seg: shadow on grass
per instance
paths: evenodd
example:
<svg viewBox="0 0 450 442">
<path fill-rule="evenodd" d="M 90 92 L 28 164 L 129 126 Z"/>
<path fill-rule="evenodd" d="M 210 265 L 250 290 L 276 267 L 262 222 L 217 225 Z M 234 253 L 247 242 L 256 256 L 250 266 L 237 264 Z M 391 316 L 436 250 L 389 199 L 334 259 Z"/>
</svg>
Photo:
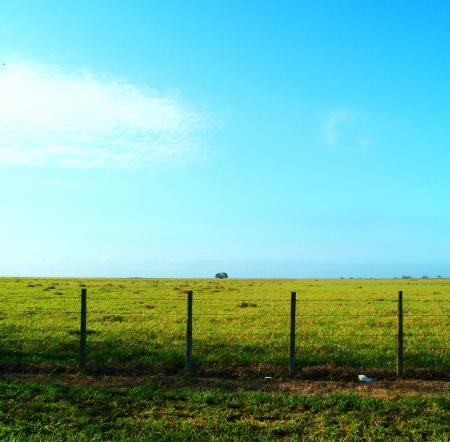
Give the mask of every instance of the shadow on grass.
<svg viewBox="0 0 450 442">
<path fill-rule="evenodd" d="M 101 335 L 90 333 L 87 339 L 87 371 L 98 373 L 121 373 L 132 374 L 161 372 L 170 373 L 182 371 L 184 367 L 185 355 L 185 347 L 182 342 L 145 340 L 117 334 Z M 269 374 L 286 373 L 289 359 L 289 349 L 268 344 L 236 342 L 228 343 L 218 340 L 206 340 L 196 339 L 193 346 L 194 372 L 201 373 L 207 371 L 223 372 L 230 376 L 234 373 L 265 373 Z M 300 347 L 297 351 L 297 366 L 302 373 L 309 372 L 311 377 L 332 377 L 334 373 L 352 373 L 356 370 L 363 370 L 367 373 L 376 371 L 391 375 L 395 370 L 395 350 L 379 348 L 364 348 L 338 347 L 326 343 L 313 347 Z M 77 371 L 79 355 L 79 342 L 78 337 L 69 334 L 37 340 L 0 340 L 0 368 L 10 371 L 44 370 L 53 371 Z M 431 348 L 425 348 L 420 352 L 405 352 L 405 369 L 414 377 L 417 373 L 428 374 L 427 377 L 442 377 L 442 373 L 448 373 L 449 361 L 449 352 L 436 353 Z"/>
</svg>

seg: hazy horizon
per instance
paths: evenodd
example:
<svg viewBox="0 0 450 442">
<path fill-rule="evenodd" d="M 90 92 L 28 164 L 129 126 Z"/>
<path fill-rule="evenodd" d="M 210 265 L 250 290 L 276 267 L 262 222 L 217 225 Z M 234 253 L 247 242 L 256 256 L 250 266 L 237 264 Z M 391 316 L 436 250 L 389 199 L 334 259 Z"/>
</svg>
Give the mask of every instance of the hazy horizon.
<svg viewBox="0 0 450 442">
<path fill-rule="evenodd" d="M 154 263 L 148 266 L 142 265 L 136 267 L 136 272 L 114 270 L 109 265 L 103 265 L 103 271 L 90 272 L 87 268 L 81 268 L 76 272 L 66 271 L 67 265 L 53 266 L 60 271 L 55 273 L 49 268 L 47 272 L 35 272 L 16 274 L 11 273 L 1 274 L 1 277 L 51 277 L 76 278 L 214 278 L 216 272 L 227 272 L 230 278 L 245 279 L 326 279 L 354 278 L 369 279 L 400 279 L 405 276 L 420 279 L 425 276 L 431 279 L 440 277 L 446 279 L 448 274 L 446 271 L 450 266 L 429 265 L 425 266 L 417 265 L 400 265 L 390 266 L 383 264 L 371 264 L 359 265 L 331 263 L 318 263 L 314 264 L 281 262 L 274 264 L 263 262 L 219 263 L 196 263 L 195 269 L 192 264 L 181 263 Z M 422 270 L 427 267 L 427 271 Z"/>
</svg>

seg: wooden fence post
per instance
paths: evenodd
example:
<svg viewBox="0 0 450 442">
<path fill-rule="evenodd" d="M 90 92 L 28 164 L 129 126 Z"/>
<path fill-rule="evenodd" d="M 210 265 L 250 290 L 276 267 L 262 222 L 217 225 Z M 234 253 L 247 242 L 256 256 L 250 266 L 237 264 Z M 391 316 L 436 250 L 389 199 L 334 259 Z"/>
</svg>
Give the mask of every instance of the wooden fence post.
<svg viewBox="0 0 450 442">
<path fill-rule="evenodd" d="M 82 288 L 81 293 L 81 310 L 80 333 L 80 348 L 79 367 L 81 370 L 85 368 L 86 358 L 86 341 L 87 331 L 86 327 L 87 321 L 87 288 Z"/>
<path fill-rule="evenodd" d="M 296 292 L 291 292 L 291 298 L 290 321 L 290 347 L 289 368 L 289 372 L 290 376 L 294 376 L 296 373 L 296 345 L 295 341 L 296 337 Z"/>
<path fill-rule="evenodd" d="M 187 317 L 186 340 L 186 351 L 185 370 L 190 371 L 192 368 L 192 313 L 193 295 L 193 291 L 187 291 Z"/>
<path fill-rule="evenodd" d="M 403 292 L 399 290 L 398 294 L 398 298 L 397 307 L 398 311 L 397 332 L 397 359 L 396 372 L 397 376 L 402 376 L 404 371 L 403 346 Z"/>
</svg>

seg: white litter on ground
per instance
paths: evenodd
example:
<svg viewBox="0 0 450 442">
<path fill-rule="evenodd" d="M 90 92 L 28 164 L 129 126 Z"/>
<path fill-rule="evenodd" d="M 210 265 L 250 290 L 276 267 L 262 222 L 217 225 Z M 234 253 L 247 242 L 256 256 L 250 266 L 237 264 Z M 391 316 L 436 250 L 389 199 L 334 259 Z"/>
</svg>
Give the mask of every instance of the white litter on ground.
<svg viewBox="0 0 450 442">
<path fill-rule="evenodd" d="M 365 375 L 362 374 L 358 376 L 358 377 L 360 381 L 369 383 L 373 382 L 373 378 L 368 377 Z"/>
</svg>

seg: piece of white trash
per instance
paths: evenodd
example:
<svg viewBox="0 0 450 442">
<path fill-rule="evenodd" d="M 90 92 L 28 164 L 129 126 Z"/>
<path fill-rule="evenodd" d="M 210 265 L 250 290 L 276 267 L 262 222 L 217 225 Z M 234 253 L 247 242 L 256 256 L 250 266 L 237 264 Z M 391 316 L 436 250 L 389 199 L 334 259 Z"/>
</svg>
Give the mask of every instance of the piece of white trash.
<svg viewBox="0 0 450 442">
<path fill-rule="evenodd" d="M 358 377 L 360 381 L 369 383 L 373 382 L 373 379 L 364 375 L 359 375 Z"/>
</svg>

